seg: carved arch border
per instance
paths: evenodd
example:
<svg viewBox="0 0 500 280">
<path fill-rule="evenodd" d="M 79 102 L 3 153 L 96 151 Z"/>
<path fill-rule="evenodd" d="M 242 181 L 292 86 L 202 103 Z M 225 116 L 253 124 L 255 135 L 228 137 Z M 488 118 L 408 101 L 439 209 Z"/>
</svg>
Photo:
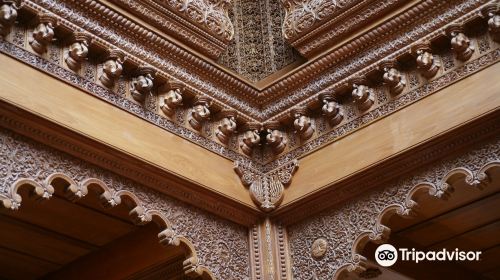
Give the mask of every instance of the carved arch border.
<svg viewBox="0 0 500 280">
<path fill-rule="evenodd" d="M 133 192 L 126 190 L 120 190 L 116 191 L 101 180 L 96 178 L 88 178 L 84 180 L 79 184 L 69 176 L 63 173 L 52 173 L 41 184 L 32 179 L 24 178 L 18 179 L 11 185 L 7 194 L 0 194 L 0 201 L 2 206 L 8 209 L 17 210 L 20 208 L 23 197 L 17 192 L 22 188 L 26 188 L 38 199 L 47 200 L 51 198 L 55 190 L 53 183 L 57 180 L 63 180 L 66 185 L 63 190 L 68 200 L 75 201 L 86 196 L 89 192 L 98 196 L 104 209 L 114 207 L 123 203 L 129 211 L 131 218 L 135 225 L 140 226 L 153 222 L 161 229 L 158 235 L 159 243 L 166 247 L 172 246 L 176 247 L 180 246 L 187 256 L 183 263 L 183 270 L 185 275 L 193 279 L 198 277 L 208 280 L 216 280 L 215 276 L 209 268 L 200 264 L 194 244 L 187 238 L 181 235 L 177 235 L 173 229 L 172 224 L 164 214 L 160 210 L 152 209 L 148 209 Z"/>
<path fill-rule="evenodd" d="M 341 279 L 344 274 L 351 272 L 359 273 L 366 269 L 366 263 L 367 259 L 361 253 L 367 243 L 371 241 L 377 243 L 381 243 L 388 240 L 391 232 L 390 228 L 382 223 L 395 214 L 404 217 L 413 217 L 417 215 L 416 210 L 419 206 L 414 197 L 418 192 L 426 191 L 429 196 L 444 200 L 448 199 L 454 190 L 452 185 L 459 180 L 463 180 L 467 185 L 481 189 L 486 183 L 491 181 L 489 174 L 493 169 L 500 169 L 500 160 L 495 160 L 485 164 L 476 172 L 464 167 L 455 168 L 447 172 L 438 184 L 423 182 L 417 184 L 412 187 L 402 203 L 393 203 L 383 208 L 377 216 L 375 225 L 371 231 L 365 231 L 357 235 L 357 236 L 351 247 L 351 260 L 340 265 L 338 269 L 335 271 L 333 279 Z"/>
</svg>

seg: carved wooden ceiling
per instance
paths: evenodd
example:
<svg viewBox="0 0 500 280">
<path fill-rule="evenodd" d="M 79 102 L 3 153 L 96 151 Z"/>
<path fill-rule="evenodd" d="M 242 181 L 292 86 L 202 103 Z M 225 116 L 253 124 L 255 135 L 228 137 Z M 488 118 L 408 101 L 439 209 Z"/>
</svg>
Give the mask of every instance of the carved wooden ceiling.
<svg viewBox="0 0 500 280">
<path fill-rule="evenodd" d="M 353 0 L 349 1 L 295 0 L 230 1 L 226 0 L 128 0 L 66 0 L 1 0 L 4 15 L 0 31 L 5 39 L 0 41 L 0 49 L 4 53 L 76 87 L 140 118 L 234 162 L 243 183 L 250 186 L 252 198 L 261 209 L 272 210 L 283 200 L 282 193 L 299 164 L 297 160 L 349 134 L 496 63 L 500 38 L 500 8 L 497 0 L 441 0 L 385 1 Z M 264 195 L 269 181 L 279 187 L 275 195 Z M 241 78 L 215 62 L 220 56 L 220 62 L 249 78 Z M 299 58 L 289 45 L 295 47 L 308 61 Z"/>
</svg>

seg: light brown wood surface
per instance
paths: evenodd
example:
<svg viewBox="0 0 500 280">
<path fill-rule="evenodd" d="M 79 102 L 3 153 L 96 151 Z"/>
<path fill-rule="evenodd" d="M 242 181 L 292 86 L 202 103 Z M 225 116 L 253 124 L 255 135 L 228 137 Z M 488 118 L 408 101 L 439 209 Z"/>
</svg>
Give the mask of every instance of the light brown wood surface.
<svg viewBox="0 0 500 280">
<path fill-rule="evenodd" d="M 452 129 L 457 126 L 491 111 L 498 109 L 500 105 L 500 80 L 497 75 L 500 71 L 500 64 L 498 63 L 419 101 L 409 106 L 331 144 L 305 157 L 300 160 L 300 167 L 287 190 L 281 207 L 322 189 L 393 156 L 408 150 L 416 146 Z"/>
<path fill-rule="evenodd" d="M 156 166 L 223 195 L 255 208 L 247 191 L 241 184 L 238 177 L 233 171 L 233 163 L 229 160 L 213 153 L 124 111 L 102 101 L 80 90 L 46 75 L 3 54 L 0 58 L 0 99 L 54 122 L 62 126 L 128 154 L 152 165 Z"/>
</svg>

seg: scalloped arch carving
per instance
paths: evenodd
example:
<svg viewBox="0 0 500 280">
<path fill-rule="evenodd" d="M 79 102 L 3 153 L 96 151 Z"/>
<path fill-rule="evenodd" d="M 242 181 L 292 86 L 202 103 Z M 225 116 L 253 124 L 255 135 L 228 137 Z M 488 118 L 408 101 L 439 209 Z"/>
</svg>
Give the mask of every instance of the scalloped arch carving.
<svg viewBox="0 0 500 280">
<path fill-rule="evenodd" d="M 444 200 L 448 199 L 453 190 L 453 185 L 461 181 L 472 187 L 482 189 L 491 178 L 489 174 L 495 169 L 500 171 L 500 141 L 496 140 L 476 147 L 461 155 L 438 162 L 431 166 L 415 170 L 412 174 L 390 183 L 386 187 L 372 191 L 364 196 L 356 198 L 348 203 L 322 213 L 312 218 L 289 227 L 289 241 L 292 260 L 293 277 L 297 279 L 339 279 L 348 272 L 360 273 L 366 269 L 366 259 L 361 253 L 365 245 L 370 241 L 377 243 L 383 242 L 388 239 L 391 231 L 385 223 L 389 217 L 396 214 L 405 217 L 411 217 L 416 215 L 419 206 L 415 199 L 415 194 L 424 191 L 429 195 Z M 322 259 L 313 259 L 308 251 L 313 241 L 320 237 L 325 238 L 331 247 Z"/>
<path fill-rule="evenodd" d="M 22 197 L 18 192 L 21 188 L 26 187 L 39 199 L 50 199 L 55 190 L 53 182 L 58 179 L 63 180 L 67 185 L 64 190 L 67 198 L 73 201 L 84 197 L 89 194 L 89 188 L 94 189 L 90 193 L 99 196 L 101 203 L 104 208 L 108 208 L 123 204 L 130 210 L 129 214 L 133 222 L 137 225 L 143 225 L 153 222 L 159 226 L 160 230 L 158 234 L 159 241 L 164 247 L 173 246 L 181 246 L 186 255 L 186 260 L 183 262 L 185 274 L 192 278 L 202 277 L 202 279 L 216 279 L 214 275 L 207 267 L 200 265 L 194 245 L 189 239 L 181 235 L 176 234 L 172 227 L 172 223 L 168 219 L 160 210 L 152 209 L 148 209 L 134 193 L 126 190 L 115 191 L 102 181 L 96 178 L 92 178 L 86 179 L 79 184 L 74 181 L 71 177 L 63 173 L 52 173 L 41 184 L 32 179 L 26 178 L 22 178 L 15 181 L 10 187 L 6 195 L 1 193 L 0 196 L 4 207 L 13 210 L 17 210 L 21 207 Z"/>
<path fill-rule="evenodd" d="M 0 202 L 5 208 L 15 209 L 19 208 L 23 199 L 18 192 L 21 187 L 30 189 L 30 194 L 39 199 L 50 199 L 54 191 L 55 182 L 63 180 L 65 187 L 64 192 L 68 200 L 75 200 L 90 194 L 98 196 L 104 207 L 113 207 L 121 204 L 126 206 L 133 221 L 139 225 L 154 222 L 160 226 L 161 230 L 158 235 L 160 243 L 167 246 L 182 246 L 186 253 L 186 259 L 183 264 L 186 275 L 190 277 L 200 277 L 204 279 L 249 279 L 249 255 L 248 232 L 246 228 L 215 216 L 108 171 L 33 141 L 4 129 L 0 129 Z M 221 236 L 225 236 L 221 242 Z"/>
</svg>

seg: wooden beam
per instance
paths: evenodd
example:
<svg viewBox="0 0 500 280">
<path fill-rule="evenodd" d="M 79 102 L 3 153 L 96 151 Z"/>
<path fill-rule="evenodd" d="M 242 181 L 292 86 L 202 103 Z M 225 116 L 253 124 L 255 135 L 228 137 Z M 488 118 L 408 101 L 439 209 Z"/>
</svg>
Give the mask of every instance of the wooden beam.
<svg viewBox="0 0 500 280">
<path fill-rule="evenodd" d="M 70 279 L 124 279 L 131 275 L 141 271 L 159 263 L 165 263 L 178 258 L 185 254 L 180 247 L 176 247 L 166 248 L 159 244 L 157 236 L 159 230 L 156 225 L 151 223 L 143 227 L 138 227 L 138 229 L 127 235 L 112 242 L 98 250 L 80 258 L 58 270 L 46 276 L 45 279 L 59 279 L 63 280 Z"/>
</svg>

